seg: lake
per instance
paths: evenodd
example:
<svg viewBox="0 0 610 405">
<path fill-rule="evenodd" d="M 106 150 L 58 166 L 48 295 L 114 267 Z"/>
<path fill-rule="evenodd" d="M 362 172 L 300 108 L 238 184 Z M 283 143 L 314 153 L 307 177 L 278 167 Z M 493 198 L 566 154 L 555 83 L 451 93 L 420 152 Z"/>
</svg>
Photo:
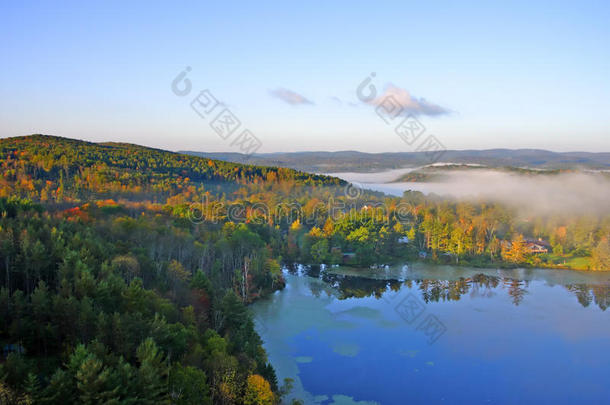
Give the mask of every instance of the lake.
<svg viewBox="0 0 610 405">
<path fill-rule="evenodd" d="M 348 172 L 324 173 L 324 174 L 340 178 L 351 183 L 356 184 L 364 189 L 376 191 L 395 196 L 402 196 L 406 190 L 419 191 L 425 194 L 436 193 L 434 194 L 445 195 L 456 197 L 465 197 L 471 194 L 472 189 L 464 186 L 464 180 L 466 176 L 461 177 L 460 187 L 455 187 L 449 182 L 393 182 L 403 175 L 416 170 L 421 169 L 421 167 L 416 167 L 412 168 L 405 168 L 374 172 Z"/>
<path fill-rule="evenodd" d="M 324 173 L 324 174 L 337 177 L 366 189 L 376 191 L 395 196 L 402 196 L 406 190 L 419 191 L 425 194 L 435 193 L 435 194 L 461 198 L 466 197 L 472 197 L 480 194 L 481 188 L 486 190 L 490 187 L 498 184 L 497 178 L 489 181 L 480 178 L 479 173 L 459 172 L 447 172 L 446 175 L 459 175 L 459 182 L 454 181 L 434 182 L 393 182 L 406 173 L 408 173 L 421 168 L 417 167 L 415 168 L 409 168 L 395 169 L 377 172 L 350 172 Z"/>
<path fill-rule="evenodd" d="M 419 182 L 413 182 L 407 183 L 403 182 L 397 183 L 392 182 L 405 174 L 418 169 L 419 168 L 403 168 L 401 169 L 395 169 L 377 172 L 350 172 L 322 173 L 324 174 L 340 178 L 349 182 L 358 184 L 364 188 L 385 193 L 390 195 L 401 196 L 405 190 L 421 191 L 428 194 L 431 191 L 443 191 L 440 184 L 438 188 L 429 189 L 429 183 Z"/>
<path fill-rule="evenodd" d="M 257 327 L 280 382 L 287 377 L 295 379 L 292 397 L 304 400 L 306 404 L 368 404 L 451 403 L 498 404 L 532 403 L 541 404 L 609 403 L 610 342 L 610 274 L 541 269 L 513 270 L 480 269 L 414 264 L 409 266 L 397 266 L 380 270 L 299 266 L 284 270 L 287 284 L 285 289 L 252 305 Z"/>
</svg>

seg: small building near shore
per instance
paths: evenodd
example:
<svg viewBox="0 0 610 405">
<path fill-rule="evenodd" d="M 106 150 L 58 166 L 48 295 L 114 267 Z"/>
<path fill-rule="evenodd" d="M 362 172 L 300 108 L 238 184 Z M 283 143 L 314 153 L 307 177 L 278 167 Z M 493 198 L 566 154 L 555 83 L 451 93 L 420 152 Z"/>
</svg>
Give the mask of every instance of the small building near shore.
<svg viewBox="0 0 610 405">
<path fill-rule="evenodd" d="M 529 252 L 532 253 L 536 254 L 543 253 L 547 253 L 549 252 L 550 244 L 541 238 L 537 238 L 539 239 L 527 239 L 526 242 L 526 246 Z"/>
<path fill-rule="evenodd" d="M 548 253 L 548 251 L 549 251 L 547 247 L 541 244 L 529 242 L 527 242 L 526 245 L 527 248 L 530 253 L 538 254 L 539 253 Z"/>
</svg>

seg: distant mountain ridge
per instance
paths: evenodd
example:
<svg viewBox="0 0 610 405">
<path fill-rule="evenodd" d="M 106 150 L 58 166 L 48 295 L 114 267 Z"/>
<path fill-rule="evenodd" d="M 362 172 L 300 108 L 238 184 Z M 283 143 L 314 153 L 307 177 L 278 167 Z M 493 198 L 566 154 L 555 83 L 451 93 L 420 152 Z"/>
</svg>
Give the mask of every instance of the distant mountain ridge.
<svg viewBox="0 0 610 405">
<path fill-rule="evenodd" d="M 237 163 L 245 163 L 257 165 L 286 167 L 309 172 L 318 172 L 333 173 L 345 171 L 369 171 L 393 169 L 408 167 L 415 167 L 433 163 L 425 152 L 404 152 L 370 153 L 355 151 L 321 152 L 316 151 L 312 152 L 271 153 L 255 154 L 250 156 L 238 153 L 224 152 L 215 153 L 211 152 L 181 151 L 180 153 Z M 489 149 L 487 150 L 452 150 L 444 152 L 438 162 L 466 164 L 471 163 L 494 167 L 522 167 L 548 169 L 577 169 L 610 170 L 610 152 L 597 153 L 591 152 L 557 152 L 535 149 Z"/>
</svg>

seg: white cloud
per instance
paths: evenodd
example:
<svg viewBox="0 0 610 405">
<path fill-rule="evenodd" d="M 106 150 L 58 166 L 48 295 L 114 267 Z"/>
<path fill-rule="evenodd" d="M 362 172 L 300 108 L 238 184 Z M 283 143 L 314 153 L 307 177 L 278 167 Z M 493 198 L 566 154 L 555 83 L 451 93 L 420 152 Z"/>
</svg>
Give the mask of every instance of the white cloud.
<svg viewBox="0 0 610 405">
<path fill-rule="evenodd" d="M 435 116 L 450 114 L 449 110 L 436 104 L 430 102 L 423 98 L 419 98 L 412 95 L 406 90 L 391 84 L 389 84 L 381 95 L 367 103 L 378 106 L 385 102 L 385 105 L 395 105 L 402 108 L 401 114 L 404 115 L 409 114 Z"/>
<path fill-rule="evenodd" d="M 314 103 L 302 95 L 291 90 L 284 88 L 279 88 L 274 90 L 270 91 L 270 95 L 283 101 L 291 105 L 310 105 L 314 104 Z"/>
</svg>

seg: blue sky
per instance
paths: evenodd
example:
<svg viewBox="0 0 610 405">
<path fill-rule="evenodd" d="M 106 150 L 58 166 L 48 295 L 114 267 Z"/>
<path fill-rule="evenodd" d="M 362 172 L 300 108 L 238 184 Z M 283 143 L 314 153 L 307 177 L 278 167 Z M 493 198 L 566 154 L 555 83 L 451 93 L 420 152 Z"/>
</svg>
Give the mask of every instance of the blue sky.
<svg viewBox="0 0 610 405">
<path fill-rule="evenodd" d="M 0 6 L 0 137 L 41 133 L 98 141 L 126 141 L 174 150 L 235 151 L 230 141 L 221 139 L 188 105 L 202 89 L 209 89 L 262 143 L 261 152 L 313 150 L 412 151 L 375 113 L 375 106 L 358 100 L 355 89 L 373 71 L 376 75 L 374 84 L 382 94 L 389 85 L 401 92 L 413 109 L 425 103 L 441 108 L 442 114 L 419 113 L 418 120 L 449 149 L 540 148 L 555 150 L 610 151 L 610 2 L 511 2 L 505 5 L 470 2 L 304 2 L 182 2 L 174 4 L 137 2 L 3 2 Z M 171 90 L 171 82 L 188 65 L 193 91 L 186 97 L 177 97 Z"/>
</svg>

